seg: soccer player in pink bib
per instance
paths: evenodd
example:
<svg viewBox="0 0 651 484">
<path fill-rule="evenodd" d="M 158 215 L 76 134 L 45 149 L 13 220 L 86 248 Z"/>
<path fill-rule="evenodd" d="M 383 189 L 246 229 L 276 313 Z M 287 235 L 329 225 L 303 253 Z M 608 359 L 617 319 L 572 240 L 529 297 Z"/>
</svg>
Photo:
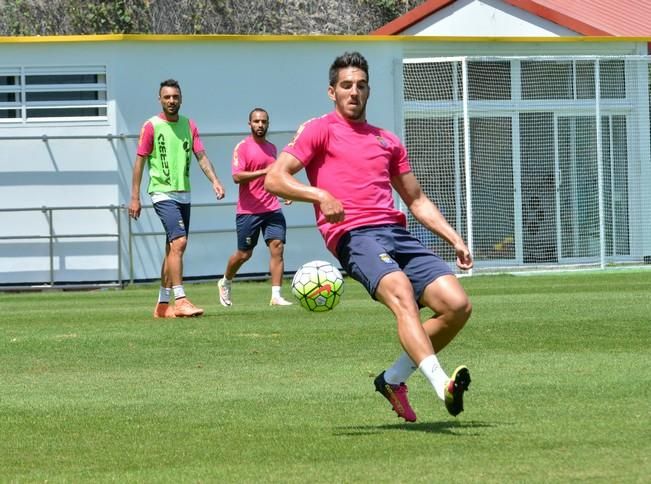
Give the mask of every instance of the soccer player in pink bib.
<svg viewBox="0 0 651 484">
<path fill-rule="evenodd" d="M 423 226 L 449 243 L 455 249 L 457 266 L 465 271 L 473 266 L 472 256 L 462 238 L 449 224 L 433 202 L 428 199 L 411 169 L 406 150 L 396 135 L 366 122 L 366 107 L 370 92 L 368 63 L 361 54 L 354 52 L 338 56 L 330 67 L 328 95 L 334 103 L 334 111 L 303 124 L 272 166 L 264 180 L 267 191 L 292 200 L 309 202 L 314 205 L 317 225 L 329 250 L 336 256 L 347 273 L 363 285 L 372 297 L 387 306 L 396 319 L 399 340 L 404 351 L 390 367 L 378 375 L 374 381 L 375 389 L 388 400 L 399 417 L 411 422 L 416 421 L 416 415 L 408 401 L 406 380 L 419 368 L 451 415 L 455 416 L 463 411 L 463 397 L 471 381 L 468 367 L 459 365 L 448 377 L 437 356 L 464 326 L 471 313 L 471 303 L 449 265 L 407 231 L 405 214 L 395 208 L 392 189 L 396 191 L 414 216 Z M 429 308 L 434 314 L 422 324 L 420 318 L 419 307 Z M 310 185 L 300 182 L 294 175 L 304 167 Z"/>
<path fill-rule="evenodd" d="M 226 307 L 232 306 L 231 292 L 233 279 L 242 265 L 250 259 L 261 232 L 270 253 L 270 270 L 272 288 L 270 306 L 284 306 L 293 304 L 283 298 L 280 292 L 284 270 L 284 261 L 283 257 L 286 234 L 286 222 L 277 197 L 264 189 L 264 178 L 270 166 L 275 160 L 277 153 L 276 146 L 266 139 L 269 123 L 269 114 L 262 108 L 254 108 L 249 114 L 250 135 L 235 146 L 231 168 L 233 181 L 239 185 L 239 195 L 236 212 L 237 249 L 229 258 L 223 278 L 218 281 L 218 286 L 220 303 Z"/>
</svg>

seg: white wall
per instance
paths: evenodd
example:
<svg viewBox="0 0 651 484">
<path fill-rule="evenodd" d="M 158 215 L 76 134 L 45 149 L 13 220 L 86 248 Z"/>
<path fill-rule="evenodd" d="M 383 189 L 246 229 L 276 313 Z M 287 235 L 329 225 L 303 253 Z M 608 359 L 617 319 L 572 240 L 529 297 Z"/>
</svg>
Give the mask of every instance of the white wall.
<svg viewBox="0 0 651 484">
<path fill-rule="evenodd" d="M 573 31 L 498 0 L 457 0 L 457 1 L 413 25 L 404 31 L 404 35 L 453 36 L 497 36 L 501 37 L 570 36 L 579 35 Z"/>
<path fill-rule="evenodd" d="M 394 107 L 401 99 L 394 69 L 399 69 L 402 56 L 483 54 L 638 53 L 647 44 L 633 41 L 593 42 L 569 40 L 550 43 L 508 40 L 501 42 L 461 39 L 457 41 L 423 37 L 372 38 L 368 37 L 242 37 L 225 36 L 175 37 L 106 36 L 83 39 L 29 38 L 0 42 L 0 67 L 106 65 L 109 103 L 109 121 L 82 126 L 77 123 L 28 125 L 0 122 L 0 208 L 124 205 L 129 203 L 132 164 L 135 156 L 136 138 L 143 122 L 161 109 L 156 96 L 161 79 L 178 78 L 184 91 L 182 112 L 196 120 L 209 155 L 228 192 L 217 208 L 202 208 L 195 205 L 215 202 L 212 190 L 195 163 L 192 174 L 194 208 L 192 218 L 190 243 L 185 261 L 186 277 L 210 277 L 223 274 L 228 257 L 236 247 L 234 223 L 237 186 L 231 181 L 230 162 L 232 147 L 247 134 L 247 114 L 253 106 L 262 106 L 271 113 L 270 139 L 281 149 L 301 122 L 333 109 L 326 94 L 329 66 L 335 56 L 347 50 L 359 50 L 370 60 L 372 95 L 368 112 L 369 121 L 400 133 L 400 120 Z M 129 279 L 128 245 L 124 243 L 119 251 L 115 237 L 95 239 L 64 239 L 54 245 L 54 280 L 64 282 L 117 280 L 117 262 L 121 257 L 121 278 Z M 37 283 L 50 281 L 49 244 L 45 238 L 26 240 L 0 240 L 0 284 Z M 331 259 L 314 225 L 313 207 L 297 203 L 284 209 L 289 228 L 286 255 L 286 270 L 292 272 L 307 259 Z M 118 219 L 115 212 L 72 211 L 59 213 L 55 221 L 57 234 L 116 234 Z M 163 242 L 161 234 L 133 239 L 133 275 L 136 280 L 158 278 Z M 48 236 L 45 214 L 38 211 L 10 213 L 0 211 L 0 238 L 21 235 Z M 268 259 L 265 246 L 261 244 L 240 274 L 267 273 Z M 161 232 L 159 219 L 149 210 L 132 227 L 139 232 Z M 48 140 L 15 138 L 46 135 L 98 136 L 94 139 Z M 143 204 L 148 202 L 146 176 L 143 182 Z M 123 231 L 129 222 L 123 214 L 119 219 Z M 207 230 L 219 230 L 219 234 L 202 234 Z M 107 141 L 107 134 L 119 137 Z"/>
<path fill-rule="evenodd" d="M 138 134 L 143 122 L 161 109 L 157 97 L 159 81 L 172 77 L 178 79 L 183 89 L 183 113 L 197 122 L 210 158 L 228 193 L 218 207 L 193 209 L 190 242 L 185 261 L 186 277 L 208 277 L 223 274 L 228 257 L 236 247 L 234 224 L 237 187 L 232 181 L 230 170 L 231 149 L 248 133 L 247 116 L 252 107 L 263 106 L 271 115 L 270 138 L 281 150 L 302 122 L 333 109 L 326 94 L 329 66 L 335 56 L 347 50 L 361 50 L 370 62 L 373 99 L 368 112 L 371 121 L 394 131 L 392 65 L 402 55 L 398 43 L 356 42 L 351 38 L 336 39 L 254 38 L 240 37 L 116 38 L 90 41 L 0 43 L 1 66 L 106 65 L 109 103 L 109 121 L 92 126 L 44 124 L 34 125 L 0 123 L 0 174 L 0 196 L 4 208 L 123 205 L 129 203 L 132 168 Z M 107 237 L 91 241 L 65 239 L 54 245 L 54 280 L 67 282 L 116 280 L 118 253 L 116 238 Z M 44 238 L 36 240 L 0 240 L 0 284 L 49 282 L 49 244 Z M 314 225 L 313 207 L 298 202 L 284 209 L 289 228 L 286 255 L 286 270 L 291 272 L 308 259 L 332 259 Z M 108 234 L 117 233 L 117 217 L 109 211 L 81 213 L 68 211 L 54 218 L 57 234 L 91 233 Z M 134 279 L 156 279 L 159 274 L 163 243 L 161 234 L 136 238 L 132 247 Z M 46 236 L 49 230 L 45 213 L 38 212 L 0 213 L 0 236 L 33 235 Z M 216 203 L 211 187 L 195 163 L 192 174 L 193 204 Z M 241 271 L 242 275 L 268 272 L 268 254 L 263 242 Z M 147 210 L 133 228 L 136 232 L 160 232 L 162 226 L 152 210 Z M 52 136 L 96 135 L 98 139 L 34 140 L 6 139 L 45 135 Z M 122 278 L 129 278 L 128 244 L 122 244 Z M 143 203 L 148 203 L 146 175 L 143 181 Z M 124 215 L 120 219 L 123 229 L 129 224 Z M 220 234 L 202 234 L 208 230 L 220 230 Z M 119 137 L 109 140 L 104 137 L 109 133 Z"/>
</svg>

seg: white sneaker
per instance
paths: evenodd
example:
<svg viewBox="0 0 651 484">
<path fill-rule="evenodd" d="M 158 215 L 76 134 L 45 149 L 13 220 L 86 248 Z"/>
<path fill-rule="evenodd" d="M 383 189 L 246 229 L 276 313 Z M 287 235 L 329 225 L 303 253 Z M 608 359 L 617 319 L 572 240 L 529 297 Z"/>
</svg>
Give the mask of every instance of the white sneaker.
<svg viewBox="0 0 651 484">
<path fill-rule="evenodd" d="M 220 302 L 223 306 L 228 307 L 232 306 L 231 295 L 231 289 L 230 284 L 226 284 L 225 280 L 222 278 L 217 282 L 219 292 L 219 296 Z"/>
<path fill-rule="evenodd" d="M 272 297 L 269 304 L 271 306 L 285 306 L 292 305 L 293 303 L 289 301 L 288 301 L 281 296 L 277 297 Z"/>
</svg>

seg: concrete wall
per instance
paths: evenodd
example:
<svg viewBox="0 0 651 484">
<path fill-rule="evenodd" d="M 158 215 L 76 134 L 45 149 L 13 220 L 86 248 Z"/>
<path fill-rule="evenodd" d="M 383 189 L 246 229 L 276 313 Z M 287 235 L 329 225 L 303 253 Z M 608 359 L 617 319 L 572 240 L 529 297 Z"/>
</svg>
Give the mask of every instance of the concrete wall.
<svg viewBox="0 0 651 484">
<path fill-rule="evenodd" d="M 47 214 L 38 207 L 67 207 L 118 206 L 129 203 L 132 166 L 138 133 L 144 120 L 161 110 L 157 98 L 159 81 L 171 77 L 178 79 L 183 89 L 183 113 L 197 121 L 207 152 L 227 189 L 227 197 L 218 203 L 196 162 L 192 170 L 193 208 L 190 243 L 185 261 L 185 277 L 214 277 L 223 273 L 228 257 L 236 246 L 234 223 L 237 187 L 230 178 L 230 159 L 233 146 L 248 133 L 247 114 L 253 106 L 264 106 L 271 115 L 270 139 L 281 149 L 303 121 L 331 110 L 333 105 L 326 95 L 328 68 L 335 56 L 347 50 L 360 50 L 370 62 L 372 94 L 368 112 L 369 121 L 401 134 L 399 69 L 402 57 L 424 56 L 566 53 L 638 53 L 647 43 L 630 41 L 592 42 L 580 38 L 548 43 L 512 39 L 501 42 L 485 42 L 480 39 L 441 39 L 421 37 L 370 38 L 366 37 L 122 36 L 96 36 L 92 37 L 0 39 L 0 67 L 33 66 L 106 66 L 109 104 L 108 121 L 88 123 L 0 123 L 0 284 L 63 282 L 108 281 L 133 277 L 137 280 L 157 279 L 163 247 L 160 222 L 152 210 L 145 210 L 141 219 L 132 225 L 133 232 L 154 234 L 134 237 L 130 247 L 125 236 L 120 248 L 113 234 L 127 231 L 129 222 L 123 210 L 74 210 L 54 212 L 55 232 L 60 235 L 97 234 L 96 238 L 62 238 L 49 246 Z M 314 226 L 313 207 L 300 203 L 284 208 L 289 227 L 285 269 L 290 272 L 311 258 L 332 260 Z M 241 274 L 260 274 L 269 271 L 266 247 L 258 246 L 252 260 L 242 268 Z M 36 235 L 42 238 L 11 240 L 5 238 Z M 37 208 L 33 211 L 9 212 L 1 210 Z M 54 263 L 51 268 L 49 252 L 54 252 Z M 56 138 L 45 141 L 39 138 L 45 135 Z M 214 202 L 217 207 L 201 207 Z M 55 139 L 68 135 L 74 139 Z M 143 204 L 149 201 L 143 192 Z"/>
<path fill-rule="evenodd" d="M 107 37 L 65 39 L 0 42 L 1 66 L 106 66 L 109 103 L 108 122 L 23 124 L 14 122 L 0 124 L 0 197 L 3 209 L 50 207 L 84 207 L 128 204 L 137 137 L 144 120 L 161 110 L 157 97 L 159 81 L 170 77 L 178 79 L 183 89 L 182 113 L 196 120 L 209 156 L 227 189 L 226 199 L 216 202 L 210 186 L 196 163 L 192 169 L 193 203 L 190 243 L 186 257 L 185 274 L 189 277 L 209 277 L 222 274 L 228 257 L 236 246 L 234 224 L 237 187 L 232 181 L 230 170 L 231 151 L 237 142 L 248 134 L 247 115 L 253 106 L 264 106 L 271 115 L 270 139 L 282 150 L 302 121 L 332 110 L 332 104 L 326 94 L 329 66 L 336 55 L 353 48 L 364 52 L 372 67 L 373 99 L 368 115 L 374 122 L 394 130 L 392 65 L 401 55 L 400 45 L 392 42 L 356 42 L 352 39 L 318 39 L 223 37 Z M 59 282 L 116 280 L 119 261 L 123 278 L 147 279 L 158 278 L 163 246 L 162 235 L 134 237 L 132 246 L 133 268 L 129 266 L 129 247 L 126 241 L 118 251 L 116 237 L 88 239 L 59 239 L 54 245 L 54 279 Z M 0 240 L 0 284 L 48 282 L 51 276 L 48 239 Z M 289 228 L 285 270 L 292 272 L 302 263 L 315 258 L 332 260 L 315 228 L 312 206 L 297 203 L 285 208 Z M 129 222 L 123 211 L 89 210 L 54 212 L 55 232 L 60 235 L 118 233 L 118 220 L 124 233 Z M 48 233 L 47 213 L 39 211 L 0 212 L 0 237 L 37 235 L 44 238 Z M 242 274 L 268 272 L 267 250 L 263 243 L 256 250 L 253 258 L 242 270 Z M 161 232 L 161 225 L 153 210 L 145 210 L 141 219 L 131 227 L 135 233 Z M 81 139 L 32 139 L 44 135 L 97 137 Z M 146 176 L 143 182 L 143 203 L 148 203 Z M 217 202 L 217 207 L 199 206 Z M 216 234 L 201 233 L 214 230 L 221 231 Z"/>
</svg>

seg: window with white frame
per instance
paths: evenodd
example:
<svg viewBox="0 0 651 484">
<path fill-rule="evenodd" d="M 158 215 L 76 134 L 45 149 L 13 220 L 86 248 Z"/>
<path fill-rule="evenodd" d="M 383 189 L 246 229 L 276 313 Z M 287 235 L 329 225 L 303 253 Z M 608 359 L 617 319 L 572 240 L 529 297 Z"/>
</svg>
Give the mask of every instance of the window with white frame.
<svg viewBox="0 0 651 484">
<path fill-rule="evenodd" d="M 106 66 L 84 66 L 82 67 L 0 67 L 0 122 L 16 122 L 23 123 L 66 120 L 71 121 L 104 120 L 107 116 Z"/>
</svg>

